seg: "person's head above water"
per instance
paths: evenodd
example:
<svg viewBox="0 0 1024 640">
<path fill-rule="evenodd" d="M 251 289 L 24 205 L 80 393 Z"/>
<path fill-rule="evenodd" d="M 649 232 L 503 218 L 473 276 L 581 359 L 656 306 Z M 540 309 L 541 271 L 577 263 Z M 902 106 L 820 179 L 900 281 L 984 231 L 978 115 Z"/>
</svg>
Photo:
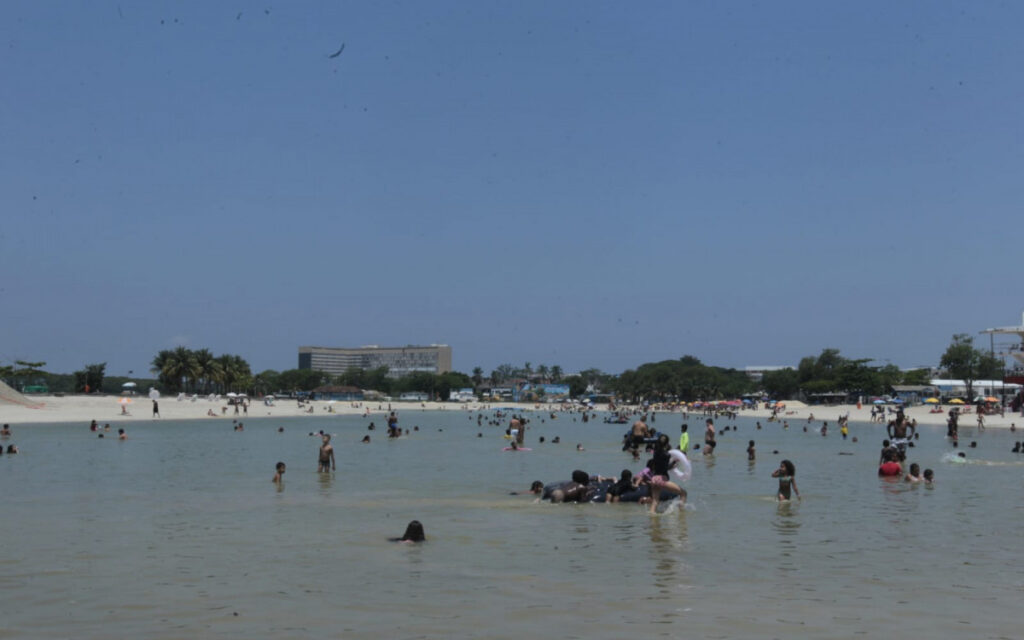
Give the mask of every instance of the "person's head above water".
<svg viewBox="0 0 1024 640">
<path fill-rule="evenodd" d="M 421 542 L 426 540 L 424 528 L 422 524 L 417 520 L 412 520 L 407 526 L 407 528 L 400 541 L 411 542 Z"/>
<path fill-rule="evenodd" d="M 572 473 L 572 478 L 573 482 L 580 484 L 585 484 L 589 483 L 589 475 L 585 471 L 579 470 L 574 470 Z"/>
<path fill-rule="evenodd" d="M 791 476 L 795 476 L 795 466 L 789 459 L 783 459 L 780 464 L 780 468 L 784 471 L 786 475 Z"/>
</svg>

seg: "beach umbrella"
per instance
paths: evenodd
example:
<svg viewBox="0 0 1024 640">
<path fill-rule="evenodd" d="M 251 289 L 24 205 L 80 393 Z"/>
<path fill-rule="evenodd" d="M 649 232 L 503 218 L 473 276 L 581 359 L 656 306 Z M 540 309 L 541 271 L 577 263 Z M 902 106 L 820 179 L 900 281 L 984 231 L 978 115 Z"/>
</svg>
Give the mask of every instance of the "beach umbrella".
<svg viewBox="0 0 1024 640">
<path fill-rule="evenodd" d="M 129 389 L 137 387 L 137 384 L 134 382 L 126 382 L 122 384 L 122 388 Z"/>
<path fill-rule="evenodd" d="M 940 402 L 937 398 L 931 397 L 926 399 L 925 398 L 924 402 L 930 404 L 937 404 Z"/>
<path fill-rule="evenodd" d="M 160 392 L 154 388 L 151 387 L 148 394 L 149 398 L 155 400 L 160 398 Z"/>
<path fill-rule="evenodd" d="M 885 401 L 881 399 L 875 399 L 873 402 L 873 404 L 878 405 L 885 404 Z"/>
<path fill-rule="evenodd" d="M 226 395 L 227 398 L 233 398 L 237 397 L 237 394 L 233 392 L 228 392 Z"/>
<path fill-rule="evenodd" d="M 951 404 L 956 404 L 960 405 L 965 404 L 964 401 L 958 398 L 953 399 L 948 402 Z"/>
<path fill-rule="evenodd" d="M 991 403 L 998 403 L 1000 399 L 993 397 L 989 396 L 984 398 L 985 401 Z"/>
</svg>

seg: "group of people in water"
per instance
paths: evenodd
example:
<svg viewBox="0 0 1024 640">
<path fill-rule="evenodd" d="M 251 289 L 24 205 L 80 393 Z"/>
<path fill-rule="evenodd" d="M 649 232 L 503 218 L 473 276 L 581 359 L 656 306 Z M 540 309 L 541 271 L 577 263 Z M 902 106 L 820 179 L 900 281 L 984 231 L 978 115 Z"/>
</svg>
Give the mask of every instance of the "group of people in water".
<svg viewBox="0 0 1024 640">
<path fill-rule="evenodd" d="M 12 433 L 9 424 L 3 424 L 2 428 L 0 428 L 0 439 L 5 440 L 11 437 Z M 11 455 L 19 453 L 18 447 L 13 444 L 8 444 L 6 448 L 6 454 Z M 0 456 L 5 452 L 4 446 L 0 443 Z"/>
</svg>

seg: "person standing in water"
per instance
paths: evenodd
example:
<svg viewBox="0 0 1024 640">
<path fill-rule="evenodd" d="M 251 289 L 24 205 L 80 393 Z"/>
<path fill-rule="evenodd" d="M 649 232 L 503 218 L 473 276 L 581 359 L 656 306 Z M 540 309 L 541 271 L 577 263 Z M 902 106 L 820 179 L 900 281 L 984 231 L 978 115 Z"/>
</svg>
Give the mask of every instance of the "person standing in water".
<svg viewBox="0 0 1024 640">
<path fill-rule="evenodd" d="M 796 494 L 797 498 L 801 498 L 795 482 L 795 465 L 787 459 L 781 461 L 780 467 L 772 473 L 772 477 L 779 479 L 778 496 L 778 501 L 789 501 L 791 498 L 791 492 Z"/>
<path fill-rule="evenodd" d="M 679 440 L 679 450 L 685 452 L 689 450 L 689 443 L 690 441 L 688 431 L 688 425 L 684 423 L 681 427 L 681 434 Z"/>
<path fill-rule="evenodd" d="M 278 462 L 276 465 L 276 472 L 273 478 L 272 482 L 276 484 L 280 485 L 283 480 L 283 476 L 286 470 L 286 466 L 284 462 Z"/>
<path fill-rule="evenodd" d="M 328 472 L 336 469 L 335 455 L 333 447 L 330 443 L 331 437 L 329 433 L 322 436 L 322 444 L 319 450 L 319 461 L 318 472 Z"/>
</svg>

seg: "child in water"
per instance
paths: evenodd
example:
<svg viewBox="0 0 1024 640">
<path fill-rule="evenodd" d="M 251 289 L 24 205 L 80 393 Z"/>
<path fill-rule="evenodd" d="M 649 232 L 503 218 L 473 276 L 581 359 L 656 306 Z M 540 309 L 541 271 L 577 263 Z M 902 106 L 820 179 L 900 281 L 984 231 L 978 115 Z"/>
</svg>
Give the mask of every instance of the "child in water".
<svg viewBox="0 0 1024 640">
<path fill-rule="evenodd" d="M 924 484 L 930 485 L 934 483 L 934 475 L 932 469 L 925 469 L 923 473 Z"/>
<path fill-rule="evenodd" d="M 278 462 L 276 465 L 276 472 L 273 478 L 272 482 L 276 484 L 280 484 L 283 480 L 283 476 L 286 470 L 286 465 L 282 462 Z"/>
<path fill-rule="evenodd" d="M 791 490 L 800 499 L 799 491 L 795 483 L 795 466 L 791 461 L 783 459 L 780 464 L 780 467 L 772 473 L 772 477 L 778 478 L 779 482 L 778 493 L 778 501 L 787 501 L 791 499 Z"/>
<path fill-rule="evenodd" d="M 909 471 L 905 477 L 905 481 L 911 483 L 918 483 L 922 482 L 919 465 L 916 463 L 911 463 Z"/>
</svg>

